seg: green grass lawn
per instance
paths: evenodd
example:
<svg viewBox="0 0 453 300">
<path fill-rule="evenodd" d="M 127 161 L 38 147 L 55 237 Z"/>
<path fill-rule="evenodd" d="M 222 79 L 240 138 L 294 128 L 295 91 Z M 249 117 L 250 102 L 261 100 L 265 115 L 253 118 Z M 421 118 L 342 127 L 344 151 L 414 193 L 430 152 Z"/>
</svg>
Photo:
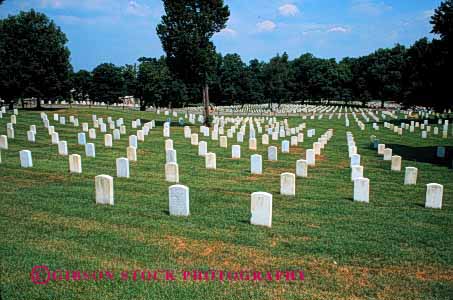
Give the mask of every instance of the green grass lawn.
<svg viewBox="0 0 453 300">
<path fill-rule="evenodd" d="M 198 156 L 198 147 L 190 145 L 190 139 L 184 139 L 182 127 L 172 127 L 171 134 L 177 154 L 180 182 L 190 188 L 190 218 L 173 217 L 168 214 L 168 186 L 164 174 L 165 154 L 162 127 L 154 128 L 137 149 L 138 161 L 130 163 L 131 178 L 114 178 L 115 206 L 95 205 L 94 177 L 101 174 L 116 175 L 115 159 L 126 156 L 128 136 L 136 132 L 131 127 L 132 119 L 163 120 L 166 116 L 145 112 L 98 109 L 68 109 L 47 112 L 49 119 L 62 139 L 67 141 L 69 154 L 81 154 L 83 174 L 68 174 L 68 157 L 58 156 L 57 145 L 53 145 L 37 111 L 20 111 L 15 128 L 16 138 L 9 141 L 9 150 L 1 151 L 0 178 L 1 274 L 0 287 L 1 299 L 453 299 L 453 170 L 434 158 L 436 145 L 453 146 L 450 126 L 449 139 L 441 139 L 441 134 L 422 141 L 419 130 L 399 136 L 384 127 L 375 132 L 368 123 L 366 131 L 361 131 L 350 116 L 351 128 L 344 127 L 344 118 L 314 120 L 289 117 L 291 127 L 306 122 L 307 128 L 316 128 L 316 137 L 307 139 L 289 154 L 278 153 L 279 162 L 267 162 L 267 146 L 261 145 L 261 136 L 257 135 L 258 153 L 263 155 L 263 176 L 250 175 L 250 155 L 256 152 L 248 151 L 248 129 L 241 147 L 241 160 L 231 160 L 231 146 L 237 139 L 228 139 L 228 149 L 219 148 L 219 142 L 200 136 L 200 140 L 208 140 L 208 151 L 217 153 L 217 170 L 205 170 L 205 159 Z M 52 281 L 45 285 L 34 285 L 30 279 L 30 272 L 35 265 L 46 265 L 50 269 L 91 271 L 98 270 L 173 270 L 178 274 L 183 270 L 267 271 L 304 269 L 305 280 L 296 282 L 210 281 L 124 281 L 120 279 L 95 281 Z M 77 133 L 81 131 L 81 122 L 91 122 L 91 113 L 101 117 L 124 118 L 128 133 L 110 149 L 105 148 L 103 135 L 97 130 L 96 158 L 86 158 L 83 146 L 77 145 Z M 305 151 L 329 128 L 334 128 L 334 135 L 316 162 L 316 167 L 309 168 L 309 177 L 296 179 L 296 197 L 279 196 L 281 172 L 295 172 L 296 159 L 305 158 Z M 370 179 L 370 204 L 353 202 L 346 134 L 347 129 L 353 133 L 364 168 L 364 175 Z M 250 225 L 250 194 L 258 190 L 273 194 L 273 212 L 272 229 Z M 390 162 L 385 162 L 369 146 L 370 135 L 375 135 L 403 158 L 403 172 L 390 172 Z M 432 182 L 444 184 L 443 209 L 424 209 L 426 184 Z M 419 168 L 417 186 L 404 186 L 404 169 L 407 165 Z M 33 169 L 20 169 L 19 150 L 32 150 Z M 37 125 L 36 144 L 27 143 L 26 132 L 31 124 Z M 53 121 L 53 112 L 66 116 L 68 125 L 60 125 Z M 75 128 L 69 122 L 69 115 L 79 116 L 80 128 Z M 0 121 L 0 134 L 6 134 L 7 113 Z M 192 126 L 192 132 L 199 132 L 198 126 Z M 280 149 L 280 142 L 269 140 Z"/>
</svg>

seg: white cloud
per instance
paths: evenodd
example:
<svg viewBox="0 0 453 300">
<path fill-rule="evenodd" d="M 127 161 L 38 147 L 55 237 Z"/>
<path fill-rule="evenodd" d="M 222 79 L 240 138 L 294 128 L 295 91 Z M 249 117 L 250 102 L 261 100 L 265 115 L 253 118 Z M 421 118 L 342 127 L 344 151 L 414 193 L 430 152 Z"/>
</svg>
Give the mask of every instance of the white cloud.
<svg viewBox="0 0 453 300">
<path fill-rule="evenodd" d="M 435 10 L 433 9 L 429 10 L 426 10 L 422 12 L 422 15 L 424 19 L 429 19 L 435 14 Z"/>
<path fill-rule="evenodd" d="M 64 9 L 69 8 L 73 9 L 94 10 L 105 10 L 113 7 L 119 3 L 111 0 L 40 0 L 39 3 L 41 7 L 49 7 L 55 9 Z"/>
<path fill-rule="evenodd" d="M 350 32 L 350 29 L 342 26 L 335 26 L 337 27 L 333 27 L 327 30 L 327 32 L 341 33 L 345 33 Z"/>
<path fill-rule="evenodd" d="M 233 29 L 227 27 L 227 28 L 222 29 L 219 33 L 219 35 L 225 36 L 234 37 L 237 35 L 237 31 L 236 31 Z"/>
<path fill-rule="evenodd" d="M 260 32 L 270 32 L 274 30 L 277 26 L 275 23 L 269 20 L 265 20 L 265 21 L 260 22 L 256 24 L 257 30 Z"/>
<path fill-rule="evenodd" d="M 46 7 L 58 8 L 62 8 L 64 4 L 64 1 L 60 0 L 41 0 L 40 5 Z"/>
<path fill-rule="evenodd" d="M 57 15 L 56 17 L 57 21 L 65 24 L 72 25 L 110 25 L 117 24 L 119 20 L 118 21 L 118 17 L 112 16 L 102 16 L 86 17 L 82 17 L 71 15 Z"/>
<path fill-rule="evenodd" d="M 137 2 L 132 0 L 128 2 L 128 6 L 126 10 L 126 13 L 130 15 L 139 16 L 143 16 L 141 17 L 147 16 L 151 14 L 151 10 L 149 6 L 137 3 Z"/>
<path fill-rule="evenodd" d="M 391 6 L 386 4 L 383 2 L 377 2 L 373 0 L 356 0 L 351 7 L 354 12 L 371 16 L 378 16 L 385 12 L 392 10 Z"/>
<path fill-rule="evenodd" d="M 296 5 L 292 4 L 285 4 L 281 6 L 280 5 L 279 10 L 278 8 L 280 14 L 284 16 L 294 16 L 299 13 L 299 10 Z"/>
</svg>

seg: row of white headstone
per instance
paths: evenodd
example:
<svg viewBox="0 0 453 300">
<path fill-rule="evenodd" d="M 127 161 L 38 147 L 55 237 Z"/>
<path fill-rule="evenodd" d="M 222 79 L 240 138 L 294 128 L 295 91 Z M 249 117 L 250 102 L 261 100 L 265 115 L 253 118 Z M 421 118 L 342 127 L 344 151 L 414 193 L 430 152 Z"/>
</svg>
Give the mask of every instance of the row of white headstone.
<svg viewBox="0 0 453 300">
<path fill-rule="evenodd" d="M 351 173 L 351 179 L 354 183 L 354 201 L 369 202 L 369 179 L 364 177 L 363 176 L 363 166 L 360 165 L 360 156 L 357 152 L 357 148 L 355 144 L 353 136 L 351 132 L 347 132 L 347 137 L 350 161 Z M 430 208 L 442 208 L 443 186 L 436 183 L 431 183 L 427 185 L 427 189 L 425 201 L 425 207 Z M 401 156 L 393 155 L 392 157 L 392 149 L 388 148 L 385 148 L 385 144 L 378 144 L 378 154 L 384 156 L 384 160 L 391 160 L 391 171 L 401 171 Z M 406 167 L 404 183 L 406 185 L 415 185 L 417 181 L 418 169 L 414 167 Z"/>
</svg>

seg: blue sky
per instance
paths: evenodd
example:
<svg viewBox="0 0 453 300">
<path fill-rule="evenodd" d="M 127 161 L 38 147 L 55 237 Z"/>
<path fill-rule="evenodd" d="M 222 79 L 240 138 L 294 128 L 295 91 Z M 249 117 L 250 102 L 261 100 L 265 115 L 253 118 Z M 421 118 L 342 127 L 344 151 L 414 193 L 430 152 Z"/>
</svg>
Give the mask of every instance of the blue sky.
<svg viewBox="0 0 453 300">
<path fill-rule="evenodd" d="M 346 56 L 354 57 L 367 54 L 379 48 L 392 46 L 398 42 L 408 46 L 418 39 L 425 36 L 432 38 L 429 18 L 442 1 L 430 0 L 407 0 L 401 1 L 379 0 L 294 0 L 224 0 L 230 8 L 231 15 L 226 29 L 214 36 L 214 42 L 221 53 L 239 53 L 245 62 L 253 58 L 266 60 L 278 53 L 287 52 L 291 58 L 297 57 L 306 52 L 310 52 L 319 57 L 340 59 Z M 102 62 L 111 62 L 118 65 L 133 64 L 140 56 L 155 57 L 163 54 L 160 42 L 156 34 L 155 28 L 164 12 L 162 2 L 157 0 L 7 0 L 0 8 L 0 18 L 31 8 L 45 13 L 58 24 L 68 37 L 72 63 L 75 69 L 91 69 Z"/>
</svg>

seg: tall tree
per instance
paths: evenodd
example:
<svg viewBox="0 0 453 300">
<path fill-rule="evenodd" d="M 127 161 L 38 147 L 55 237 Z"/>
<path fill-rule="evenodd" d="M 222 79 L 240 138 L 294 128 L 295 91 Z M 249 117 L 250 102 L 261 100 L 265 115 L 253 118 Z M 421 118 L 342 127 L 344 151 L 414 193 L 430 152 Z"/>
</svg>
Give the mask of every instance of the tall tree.
<svg viewBox="0 0 453 300">
<path fill-rule="evenodd" d="M 119 102 L 119 97 L 124 96 L 124 80 L 121 68 L 114 65 L 110 63 L 103 63 L 96 67 L 92 72 L 93 80 L 92 82 L 93 86 L 90 98 L 99 101 L 110 104 Z"/>
<path fill-rule="evenodd" d="M 210 78 L 215 72 L 215 57 L 216 59 L 215 47 L 211 40 L 213 35 L 226 27 L 226 23 L 230 14 L 228 6 L 224 5 L 223 0 L 163 0 L 164 4 L 165 14 L 162 18 L 161 22 L 157 27 L 157 33 L 162 43 L 163 48 L 167 55 L 166 58 L 169 69 L 179 78 L 187 84 L 192 84 L 200 87 L 202 91 L 205 111 L 205 123 L 209 126 L 209 91 L 208 86 Z"/>
<path fill-rule="evenodd" d="M 453 101 L 451 101 L 451 78 L 444 75 L 450 73 L 453 68 L 453 0 L 448 0 L 442 2 L 435 12 L 431 19 L 431 23 L 433 26 L 432 33 L 438 34 L 440 36 L 440 40 L 434 39 L 432 43 L 433 52 L 436 57 L 436 64 L 434 65 L 435 71 L 435 84 L 433 88 L 433 92 L 435 95 L 435 100 L 434 105 L 441 109 L 448 107 L 453 107 Z"/>
<path fill-rule="evenodd" d="M 135 64 L 133 65 L 126 64 L 122 69 L 122 74 L 124 82 L 124 91 L 123 93 L 128 96 L 135 96 L 137 93 L 138 84 L 137 79 L 137 68 Z"/>
<path fill-rule="evenodd" d="M 221 67 L 221 85 L 224 97 L 232 101 L 229 103 L 233 104 L 239 100 L 246 101 L 242 98 L 244 93 L 243 88 L 244 72 L 245 66 L 238 54 L 227 54 L 223 59 L 223 63 Z"/>
<path fill-rule="evenodd" d="M 263 67 L 264 63 L 261 62 L 256 59 L 254 59 L 249 62 L 249 64 L 246 68 L 245 73 L 245 89 L 246 97 L 250 103 L 262 103 L 264 100 L 264 87 L 263 80 L 264 82 Z"/>
<path fill-rule="evenodd" d="M 92 75 L 89 71 L 84 70 L 80 70 L 77 72 L 72 74 L 71 79 L 71 86 L 74 90 L 73 95 L 77 101 L 83 101 L 87 99 L 87 95 L 91 94 L 93 84 L 93 80 Z"/>
<path fill-rule="evenodd" d="M 434 15 L 432 17 L 430 22 L 433 26 L 432 32 L 440 35 L 441 39 L 445 41 L 451 45 L 453 41 L 453 0 L 446 0 L 448 1 L 443 1 L 440 5 L 435 11 Z"/>
<path fill-rule="evenodd" d="M 159 59 L 153 58 L 145 58 L 143 57 L 138 60 L 140 64 L 139 64 L 137 77 L 138 87 L 138 96 L 140 97 L 142 110 L 147 106 L 153 106 L 157 107 L 162 106 L 167 106 L 171 107 L 180 105 L 183 106 L 187 100 L 186 95 L 186 88 L 183 82 L 173 77 L 169 70 L 163 57 Z"/>
<path fill-rule="evenodd" d="M 17 15 L 0 20 L 0 95 L 10 102 L 21 98 L 36 97 L 39 109 L 41 99 L 55 99 L 69 94 L 69 78 L 72 68 L 70 62 L 70 52 L 66 46 L 67 38 L 60 28 L 44 14 L 32 10 L 28 12 L 21 12 Z"/>
<path fill-rule="evenodd" d="M 289 66 L 288 55 L 284 52 L 282 56 L 278 55 L 270 59 L 269 63 L 264 66 L 263 71 L 264 77 L 265 79 L 264 83 L 264 87 L 265 95 L 269 102 L 269 104 L 276 103 L 281 104 L 289 99 L 289 92 L 288 87 L 290 71 Z"/>
</svg>

